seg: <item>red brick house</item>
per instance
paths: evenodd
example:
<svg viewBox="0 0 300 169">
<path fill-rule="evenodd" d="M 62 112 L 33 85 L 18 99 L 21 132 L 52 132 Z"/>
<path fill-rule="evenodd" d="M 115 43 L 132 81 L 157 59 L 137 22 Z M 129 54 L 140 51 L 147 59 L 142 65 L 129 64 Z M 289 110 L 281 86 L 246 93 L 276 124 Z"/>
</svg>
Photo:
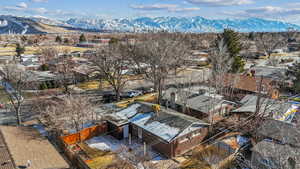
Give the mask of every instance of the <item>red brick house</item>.
<svg viewBox="0 0 300 169">
<path fill-rule="evenodd" d="M 269 78 L 256 77 L 252 76 L 235 74 L 228 74 L 224 76 L 224 87 L 230 88 L 233 89 L 233 93 L 231 89 L 227 91 L 231 91 L 226 94 L 228 96 L 232 94 L 235 98 L 239 98 L 240 99 L 247 95 L 252 94 L 259 93 L 257 92 L 261 91 L 261 93 L 274 99 L 276 99 L 279 97 L 280 93 L 278 85 L 275 81 Z"/>
<path fill-rule="evenodd" d="M 190 150 L 201 143 L 208 134 L 208 124 L 198 119 L 183 114 L 170 109 L 167 109 L 161 106 L 159 111 L 155 111 L 153 107 L 152 109 L 153 104 L 147 103 L 134 103 L 127 108 L 115 113 L 111 114 L 108 120 L 110 126 L 108 127 L 111 131 L 112 135 L 117 136 L 119 138 L 125 138 L 131 135 L 133 139 L 137 139 L 141 142 L 144 142 L 148 146 L 167 157 L 171 158 L 182 154 Z"/>
</svg>

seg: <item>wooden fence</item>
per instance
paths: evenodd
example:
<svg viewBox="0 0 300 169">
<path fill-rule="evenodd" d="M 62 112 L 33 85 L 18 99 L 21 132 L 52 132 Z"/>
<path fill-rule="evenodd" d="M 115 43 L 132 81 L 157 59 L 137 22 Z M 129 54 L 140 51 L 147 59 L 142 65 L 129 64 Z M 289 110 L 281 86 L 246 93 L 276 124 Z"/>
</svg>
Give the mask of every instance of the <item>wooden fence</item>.
<svg viewBox="0 0 300 169">
<path fill-rule="evenodd" d="M 107 124 L 105 121 L 104 123 L 92 127 L 86 128 L 77 133 L 72 134 L 64 136 L 61 137 L 65 144 L 70 145 L 87 140 L 91 138 L 99 135 L 103 133 L 107 132 Z"/>
</svg>

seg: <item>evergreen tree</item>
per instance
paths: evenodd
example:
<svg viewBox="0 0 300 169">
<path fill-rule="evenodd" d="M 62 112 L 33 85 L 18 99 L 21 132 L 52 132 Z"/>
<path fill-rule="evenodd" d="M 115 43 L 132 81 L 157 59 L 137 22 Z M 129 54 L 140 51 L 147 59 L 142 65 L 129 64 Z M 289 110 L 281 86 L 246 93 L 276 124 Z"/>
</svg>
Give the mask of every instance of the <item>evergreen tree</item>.
<svg viewBox="0 0 300 169">
<path fill-rule="evenodd" d="M 67 38 L 65 38 L 64 41 L 65 44 L 69 44 L 69 39 Z"/>
<path fill-rule="evenodd" d="M 230 57 L 234 59 L 233 60 L 232 66 L 230 71 L 233 73 L 238 73 L 243 71 L 244 70 L 244 66 L 245 64 L 241 56 L 239 56 L 239 54 L 242 48 L 242 44 L 240 42 L 240 37 L 239 33 L 234 31 L 230 29 L 225 29 L 224 31 L 219 38 L 219 40 L 224 38 L 224 42 L 228 50 Z"/>
<path fill-rule="evenodd" d="M 85 42 L 87 41 L 85 35 L 83 34 L 82 33 L 79 39 L 79 41 L 80 43 Z"/>
<path fill-rule="evenodd" d="M 254 41 L 255 39 L 255 33 L 254 32 L 250 32 L 248 36 L 248 38 L 249 40 Z"/>
<path fill-rule="evenodd" d="M 55 42 L 60 43 L 62 42 L 62 38 L 59 36 L 57 36 L 55 40 Z"/>
<path fill-rule="evenodd" d="M 287 73 L 288 76 L 292 78 L 291 79 L 293 80 L 293 89 L 292 87 L 293 92 L 298 93 L 300 93 L 300 62 L 296 62 L 298 63 L 295 63 L 291 66 L 289 66 Z"/>
<path fill-rule="evenodd" d="M 119 39 L 113 37 L 113 38 L 110 39 L 109 44 L 115 44 L 119 42 Z"/>
<path fill-rule="evenodd" d="M 21 57 L 21 55 L 25 52 L 25 48 L 18 43 L 16 45 L 16 51 L 15 49 L 16 55 L 17 57 Z"/>
</svg>

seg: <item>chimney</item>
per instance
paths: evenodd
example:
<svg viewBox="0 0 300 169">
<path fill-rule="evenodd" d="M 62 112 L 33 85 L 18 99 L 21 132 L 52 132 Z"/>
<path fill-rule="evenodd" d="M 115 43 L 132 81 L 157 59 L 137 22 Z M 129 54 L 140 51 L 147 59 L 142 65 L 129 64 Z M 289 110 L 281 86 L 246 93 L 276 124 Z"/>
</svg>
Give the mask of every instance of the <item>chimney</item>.
<svg viewBox="0 0 300 169">
<path fill-rule="evenodd" d="M 153 105 L 152 106 L 152 107 L 154 111 L 156 114 L 157 115 L 159 115 L 159 112 L 161 109 L 160 105 L 156 104 L 155 104 Z"/>
</svg>

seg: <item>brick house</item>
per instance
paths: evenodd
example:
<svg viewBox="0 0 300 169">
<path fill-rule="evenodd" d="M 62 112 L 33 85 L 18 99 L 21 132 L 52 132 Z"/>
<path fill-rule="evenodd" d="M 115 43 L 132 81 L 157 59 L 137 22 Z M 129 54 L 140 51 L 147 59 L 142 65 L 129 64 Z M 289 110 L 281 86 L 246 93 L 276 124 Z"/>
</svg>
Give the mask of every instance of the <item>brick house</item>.
<svg viewBox="0 0 300 169">
<path fill-rule="evenodd" d="M 117 112 L 111 114 L 107 116 L 108 126 L 108 132 L 120 139 L 125 139 L 132 136 L 132 139 L 136 139 L 140 141 L 145 143 L 153 149 L 167 157 L 171 158 L 182 154 L 190 150 L 201 143 L 208 134 L 208 124 L 202 121 L 197 119 L 172 110 L 161 107 L 159 111 L 155 111 L 155 108 L 153 108 L 153 104 L 140 102 L 138 103 L 134 103 L 127 108 Z"/>
<path fill-rule="evenodd" d="M 232 97 L 232 96 L 238 100 L 249 94 L 255 94 L 261 91 L 261 93 L 271 98 L 276 99 L 278 98 L 280 94 L 279 87 L 276 81 L 273 80 L 269 78 L 256 77 L 252 76 L 235 74 L 226 74 L 223 79 L 224 79 L 224 83 L 223 84 L 225 88 L 228 88 L 233 90 L 228 90 L 229 92 L 224 94 L 228 97 Z"/>
</svg>

